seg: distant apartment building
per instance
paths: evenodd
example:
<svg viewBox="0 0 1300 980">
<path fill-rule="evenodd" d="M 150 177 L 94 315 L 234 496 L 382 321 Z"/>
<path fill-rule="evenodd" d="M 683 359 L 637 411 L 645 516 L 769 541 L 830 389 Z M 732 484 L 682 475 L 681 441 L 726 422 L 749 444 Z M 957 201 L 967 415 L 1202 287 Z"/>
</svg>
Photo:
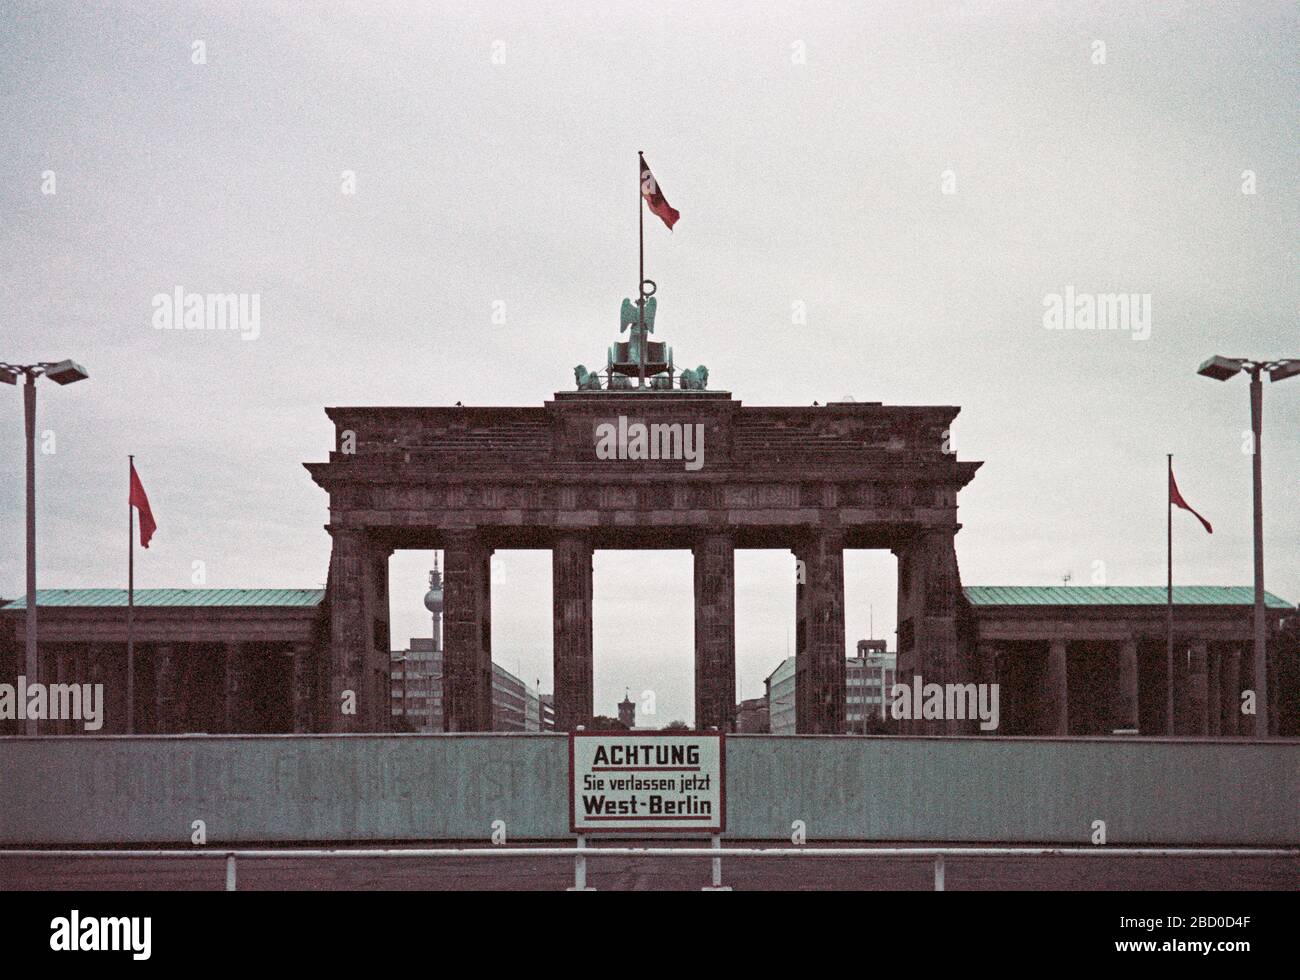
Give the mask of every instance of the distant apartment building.
<svg viewBox="0 0 1300 980">
<path fill-rule="evenodd" d="M 858 655 L 846 657 L 846 731 L 851 734 L 864 732 L 864 710 L 866 714 L 866 730 L 870 731 L 874 720 L 882 716 L 882 695 L 885 703 L 896 676 L 896 654 L 885 650 L 885 640 L 859 640 Z M 796 734 L 795 706 L 795 657 L 788 657 L 765 679 L 770 734 Z"/>
<path fill-rule="evenodd" d="M 392 652 L 391 696 L 394 727 L 400 730 L 440 733 L 444 731 L 442 650 L 435 650 L 432 638 L 412 638 L 406 650 Z M 509 732 L 542 731 L 546 712 L 542 695 L 500 665 L 493 663 L 492 684 L 493 730 Z M 553 710 L 550 715 L 553 728 Z"/>
<path fill-rule="evenodd" d="M 531 687 L 526 687 L 525 692 L 526 697 L 525 704 L 525 731 L 541 731 L 541 705 L 540 694 Z"/>
<path fill-rule="evenodd" d="M 794 734 L 796 729 L 795 685 L 795 668 L 796 658 L 792 656 L 784 659 L 778 666 L 765 680 L 766 694 L 769 712 L 769 731 L 773 734 Z"/>
<path fill-rule="evenodd" d="M 493 730 L 505 732 L 536 731 L 540 728 L 527 728 L 528 711 L 527 706 L 530 694 L 535 698 L 536 695 L 522 680 L 499 665 L 492 663 L 492 708 Z"/>
<path fill-rule="evenodd" d="M 442 652 L 435 649 L 435 641 L 430 637 L 420 638 L 411 638 L 407 650 L 392 652 L 391 686 L 392 712 L 397 730 L 427 732 L 443 732 Z"/>
<path fill-rule="evenodd" d="M 555 731 L 554 694 L 540 694 L 539 697 L 541 731 Z"/>
<path fill-rule="evenodd" d="M 857 646 L 858 656 L 846 658 L 846 726 L 849 733 L 870 731 L 870 720 L 885 721 L 885 710 L 896 675 L 896 654 L 887 651 L 885 640 L 859 640 Z M 864 728 L 864 712 L 868 722 Z"/>
</svg>

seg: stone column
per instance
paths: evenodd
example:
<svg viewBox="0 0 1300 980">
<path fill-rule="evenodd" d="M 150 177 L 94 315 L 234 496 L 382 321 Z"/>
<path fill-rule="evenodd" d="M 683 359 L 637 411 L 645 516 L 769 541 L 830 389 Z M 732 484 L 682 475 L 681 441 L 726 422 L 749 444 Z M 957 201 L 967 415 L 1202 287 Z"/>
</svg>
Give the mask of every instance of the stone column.
<svg viewBox="0 0 1300 980">
<path fill-rule="evenodd" d="M 1238 734 L 1245 737 L 1263 737 L 1258 723 L 1258 689 L 1255 679 L 1255 660 L 1252 647 L 1248 640 L 1239 661 L 1240 690 L 1237 701 L 1238 721 L 1237 719 Z M 1253 692 L 1256 699 L 1256 714 L 1246 714 L 1241 712 L 1242 702 L 1241 695 L 1247 691 Z"/>
<path fill-rule="evenodd" d="M 924 529 L 894 549 L 899 565 L 898 612 L 898 683 L 909 684 L 918 674 L 925 684 L 970 683 L 976 671 L 974 650 L 968 658 L 961 648 L 957 634 L 957 613 L 961 590 L 960 574 L 955 549 L 957 527 Z M 903 723 L 903 732 L 922 734 L 960 734 L 971 730 L 969 721 L 955 719 L 937 720 L 922 719 Z"/>
<path fill-rule="evenodd" d="M 51 735 L 58 734 L 57 721 L 49 717 L 52 713 L 48 700 L 48 685 L 56 683 L 58 676 L 58 658 L 53 642 L 38 642 L 37 658 L 38 662 L 38 682 L 47 686 L 46 710 L 43 717 L 36 722 L 36 733 Z M 24 652 L 21 647 L 18 652 L 20 671 L 26 675 L 26 665 L 23 656 Z M 33 679 L 28 677 L 28 684 L 33 683 Z"/>
<path fill-rule="evenodd" d="M 730 534 L 708 533 L 694 545 L 695 659 L 695 726 L 702 731 L 714 727 L 723 732 L 734 732 L 736 664 L 735 666 L 734 539 Z"/>
<path fill-rule="evenodd" d="M 236 733 L 240 731 L 240 674 L 239 653 L 240 647 L 238 643 L 229 642 L 224 645 L 223 726 L 226 733 Z"/>
<path fill-rule="evenodd" d="M 52 694 L 48 700 L 48 712 L 51 718 L 51 734 L 64 735 L 73 732 L 72 721 L 61 712 L 60 698 Z M 71 684 L 71 660 L 64 644 L 55 646 L 54 658 L 55 668 L 53 683 L 61 686 Z M 69 698 L 65 703 L 70 710 L 71 702 Z M 51 693 L 47 686 L 47 694 Z"/>
<path fill-rule="evenodd" d="M 119 648 L 115 645 L 114 649 L 119 655 L 116 677 L 120 687 L 121 718 L 119 731 L 123 734 L 135 734 L 141 731 L 141 721 L 144 716 L 144 709 L 140 693 L 140 648 L 137 644 L 134 651 L 134 669 L 128 662 L 126 642 L 122 642 Z M 134 730 L 128 730 L 128 714 L 135 725 Z M 129 677 L 134 674 L 133 684 Z"/>
<path fill-rule="evenodd" d="M 85 663 L 83 673 L 83 682 L 89 685 L 89 697 L 93 699 L 96 684 L 103 685 L 104 696 L 101 703 L 102 723 L 99 730 L 88 734 L 103 735 L 116 733 L 115 722 L 119 716 L 116 706 L 112 703 L 113 685 L 105 682 L 103 662 L 104 648 L 101 644 L 91 643 L 85 646 Z"/>
<path fill-rule="evenodd" d="M 124 674 L 119 678 L 116 668 L 116 649 L 114 645 L 106 643 L 97 645 L 92 663 L 92 683 L 103 683 L 104 697 L 103 701 L 104 723 L 98 734 L 125 734 L 126 705 L 125 700 L 125 682 Z"/>
<path fill-rule="evenodd" d="M 1045 681 L 1045 714 L 1046 734 L 1060 736 L 1069 735 L 1068 677 L 1067 660 L 1067 642 L 1058 640 L 1050 642 Z"/>
<path fill-rule="evenodd" d="M 173 733 L 181 731 L 178 709 L 178 696 L 176 680 L 177 665 L 172 646 L 159 644 L 155 647 L 154 656 L 155 678 L 156 731 L 160 733 Z"/>
<path fill-rule="evenodd" d="M 1277 643 L 1270 640 L 1266 645 L 1266 665 L 1268 673 L 1268 737 L 1276 737 L 1279 733 L 1281 696 L 1282 694 L 1278 676 Z"/>
<path fill-rule="evenodd" d="M 1227 651 L 1222 657 L 1221 702 L 1221 734 L 1235 737 L 1240 731 L 1240 694 L 1241 688 L 1240 679 L 1241 653 L 1239 649 L 1234 648 Z"/>
<path fill-rule="evenodd" d="M 1136 642 L 1131 639 L 1122 643 L 1119 653 L 1118 686 L 1116 705 L 1115 728 L 1136 733 L 1139 729 L 1138 651 Z"/>
<path fill-rule="evenodd" d="M 375 685 L 372 678 L 372 612 L 370 608 L 369 539 L 365 529 L 330 526 L 332 545 L 327 598 L 330 606 L 329 688 L 321 729 L 330 732 L 358 732 L 367 730 L 366 719 L 374 714 Z M 388 713 L 389 705 L 386 696 L 381 709 Z M 356 710 L 345 713 L 345 707 Z"/>
<path fill-rule="evenodd" d="M 388 561 L 393 549 L 384 547 L 371 536 L 366 555 L 366 599 L 369 612 L 368 656 L 365 674 L 370 683 L 369 696 L 358 714 L 364 731 L 377 732 L 390 732 L 394 730 L 394 719 L 392 713 L 392 667 L 388 583 Z"/>
<path fill-rule="evenodd" d="M 1208 651 L 1206 676 L 1207 680 L 1206 711 L 1207 734 L 1213 736 L 1220 736 L 1222 729 L 1222 713 L 1220 651 L 1212 646 Z"/>
<path fill-rule="evenodd" d="M 552 546 L 553 567 L 554 691 L 555 731 L 572 731 L 579 725 L 590 726 L 594 712 L 592 605 L 593 588 L 592 575 L 593 548 L 590 539 L 583 534 L 573 533 L 559 536 Z"/>
<path fill-rule="evenodd" d="M 1172 685 L 1173 719 L 1172 728 L 1166 734 L 1172 736 L 1185 734 L 1186 730 L 1186 663 L 1187 657 L 1185 645 L 1179 638 L 1175 637 L 1171 669 L 1168 680 Z"/>
<path fill-rule="evenodd" d="M 978 643 L 976 650 L 976 679 L 977 683 L 991 686 L 998 683 L 998 649 L 996 643 L 985 640 Z M 972 734 L 991 735 L 998 735 L 1001 725 L 1001 718 L 999 717 L 999 728 L 985 731 L 980 728 L 980 722 L 977 717 L 968 727 Z M 1001 697 L 999 697 L 999 716 L 1001 711 Z"/>
<path fill-rule="evenodd" d="M 293 731 L 297 733 L 307 733 L 313 731 L 315 696 L 313 646 L 309 643 L 296 643 L 292 649 L 292 675 Z"/>
<path fill-rule="evenodd" d="M 796 732 L 802 734 L 842 734 L 845 730 L 846 696 L 846 662 L 844 617 L 843 538 L 837 532 L 814 532 L 796 545 L 795 554 L 803 573 L 796 583 Z"/>
<path fill-rule="evenodd" d="M 76 685 L 80 689 L 85 655 L 85 647 L 81 644 L 70 644 L 67 650 L 64 672 L 64 682 L 71 685 Z M 72 734 L 84 732 L 84 717 L 85 705 L 82 704 L 82 719 L 69 717 L 64 721 L 65 733 Z M 80 700 L 81 694 L 79 689 L 73 697 Z M 72 707 L 73 702 L 69 701 L 69 706 Z"/>
<path fill-rule="evenodd" d="M 1207 731 L 1206 717 L 1207 707 L 1207 645 L 1205 640 L 1194 640 L 1191 645 L 1190 656 L 1188 661 L 1187 696 L 1187 733 L 1191 735 L 1205 735 Z"/>
<path fill-rule="evenodd" d="M 488 573 L 489 554 L 482 546 L 477 533 L 471 530 L 456 530 L 444 535 L 444 634 L 443 691 L 444 731 L 449 732 L 492 731 L 491 655 L 490 650 L 490 617 L 487 599 L 490 588 Z"/>
<path fill-rule="evenodd" d="M 476 691 L 480 704 L 486 706 L 486 730 L 496 730 L 496 718 L 493 700 L 493 687 L 491 611 L 492 599 L 491 572 L 491 560 L 494 549 L 481 549 L 480 558 L 481 566 L 479 580 L 480 655 Z"/>
</svg>

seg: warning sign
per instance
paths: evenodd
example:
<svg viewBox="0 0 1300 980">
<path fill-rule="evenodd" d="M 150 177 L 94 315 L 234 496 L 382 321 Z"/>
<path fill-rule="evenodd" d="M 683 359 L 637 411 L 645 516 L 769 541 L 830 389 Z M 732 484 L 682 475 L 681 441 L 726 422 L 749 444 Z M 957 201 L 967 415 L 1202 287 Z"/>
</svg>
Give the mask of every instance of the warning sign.
<svg viewBox="0 0 1300 980">
<path fill-rule="evenodd" d="M 571 829 L 576 833 L 646 831 L 713 833 L 725 830 L 725 766 L 724 737 L 721 733 L 669 732 L 575 733 L 570 733 L 570 799 Z"/>
</svg>

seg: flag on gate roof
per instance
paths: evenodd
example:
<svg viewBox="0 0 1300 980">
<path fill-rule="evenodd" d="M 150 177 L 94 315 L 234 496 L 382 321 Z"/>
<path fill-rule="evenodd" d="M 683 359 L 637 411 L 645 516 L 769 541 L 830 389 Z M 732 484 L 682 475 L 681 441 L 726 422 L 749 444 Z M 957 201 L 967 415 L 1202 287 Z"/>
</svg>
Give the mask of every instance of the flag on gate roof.
<svg viewBox="0 0 1300 980">
<path fill-rule="evenodd" d="M 671 231 L 675 223 L 680 218 L 680 213 L 669 204 L 664 196 L 662 191 L 642 155 L 640 159 L 641 183 L 641 194 L 651 211 L 659 217 Z"/>
</svg>

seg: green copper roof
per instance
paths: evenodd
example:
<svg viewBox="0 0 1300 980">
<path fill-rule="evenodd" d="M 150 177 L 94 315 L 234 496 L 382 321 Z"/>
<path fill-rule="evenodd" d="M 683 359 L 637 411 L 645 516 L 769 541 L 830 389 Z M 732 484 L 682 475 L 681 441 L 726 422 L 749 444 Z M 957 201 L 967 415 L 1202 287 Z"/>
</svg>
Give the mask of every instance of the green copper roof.
<svg viewBox="0 0 1300 980">
<path fill-rule="evenodd" d="M 325 595 L 322 589 L 135 589 L 134 604 L 138 607 L 312 607 L 319 605 Z M 37 607 L 126 607 L 128 592 L 124 589 L 87 588 L 83 589 L 41 589 L 37 591 Z M 2 608 L 6 611 L 26 608 L 26 597 L 20 597 Z"/>
<path fill-rule="evenodd" d="M 1163 586 L 972 586 L 964 589 L 967 599 L 975 606 L 1086 606 L 1109 605 L 1128 606 L 1165 605 L 1167 592 Z M 319 605 L 325 595 L 322 589 L 136 589 L 135 605 L 145 607 L 312 607 Z M 37 592 L 37 607 L 126 607 L 127 595 L 124 589 L 87 588 L 83 589 L 42 589 Z M 1253 588 L 1246 586 L 1174 586 L 1174 605 L 1206 605 L 1249 606 L 1253 604 Z M 1280 597 L 1266 592 L 1266 607 L 1274 609 L 1293 609 L 1292 605 Z M 19 597 L 3 608 L 8 611 L 25 609 L 25 597 Z"/>
<path fill-rule="evenodd" d="M 1167 601 L 1166 587 L 1162 586 L 970 586 L 962 590 L 973 606 L 1089 606 L 1108 605 L 1131 606 L 1165 606 Z M 1254 599 L 1253 587 L 1242 586 L 1175 586 L 1173 590 L 1174 604 L 1182 606 L 1252 606 Z M 1279 597 L 1265 593 L 1266 608 L 1279 609 L 1293 609 L 1292 605 Z"/>
</svg>

